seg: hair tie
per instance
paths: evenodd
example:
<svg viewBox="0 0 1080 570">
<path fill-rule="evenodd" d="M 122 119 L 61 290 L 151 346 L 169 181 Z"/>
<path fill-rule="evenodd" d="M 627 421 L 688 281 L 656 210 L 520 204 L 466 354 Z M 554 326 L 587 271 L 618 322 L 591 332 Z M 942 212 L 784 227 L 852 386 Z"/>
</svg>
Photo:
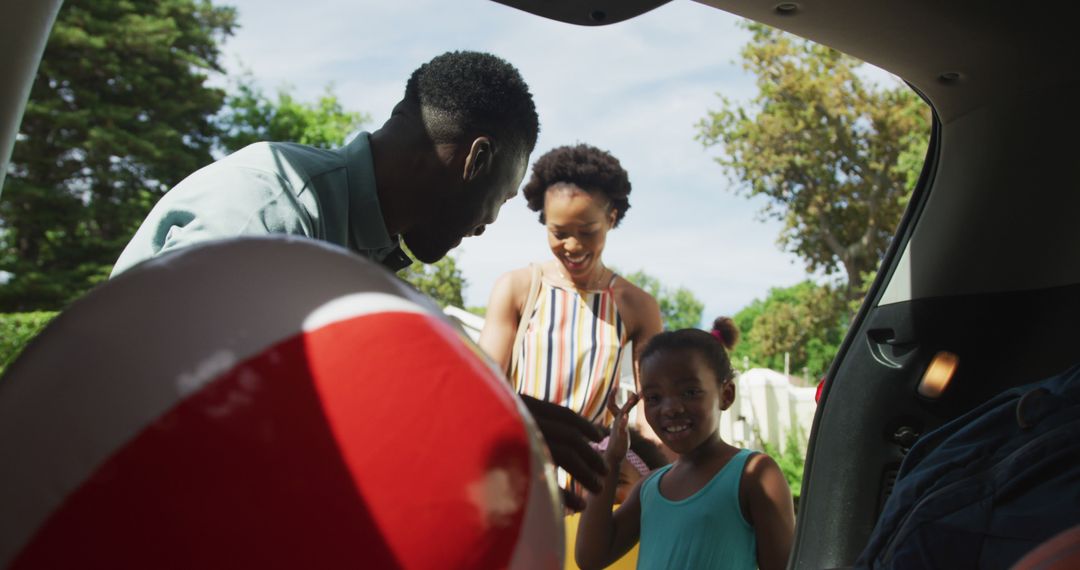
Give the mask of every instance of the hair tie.
<svg viewBox="0 0 1080 570">
<path fill-rule="evenodd" d="M 715 329 L 710 330 L 710 334 L 716 338 L 721 344 L 726 346 L 725 341 L 719 330 Z"/>
<path fill-rule="evenodd" d="M 651 468 L 632 450 L 628 449 L 625 459 L 644 477 L 651 473 Z M 610 436 L 605 436 L 599 443 L 589 442 L 590 446 L 601 452 L 606 450 L 610 440 Z"/>
</svg>

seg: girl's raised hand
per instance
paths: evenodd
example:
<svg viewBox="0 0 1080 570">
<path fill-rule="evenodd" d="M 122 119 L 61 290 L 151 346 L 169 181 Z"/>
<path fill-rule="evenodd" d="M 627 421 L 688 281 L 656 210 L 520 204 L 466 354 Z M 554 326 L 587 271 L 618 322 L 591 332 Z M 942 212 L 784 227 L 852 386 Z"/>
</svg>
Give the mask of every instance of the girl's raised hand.
<svg viewBox="0 0 1080 570">
<path fill-rule="evenodd" d="M 639 401 L 639 395 L 631 392 L 621 408 L 615 403 L 613 397 L 609 398 L 607 406 L 609 411 L 613 414 L 614 418 L 611 428 L 611 433 L 605 454 L 609 466 L 616 471 L 629 450 L 629 432 L 628 427 L 629 413 Z"/>
</svg>

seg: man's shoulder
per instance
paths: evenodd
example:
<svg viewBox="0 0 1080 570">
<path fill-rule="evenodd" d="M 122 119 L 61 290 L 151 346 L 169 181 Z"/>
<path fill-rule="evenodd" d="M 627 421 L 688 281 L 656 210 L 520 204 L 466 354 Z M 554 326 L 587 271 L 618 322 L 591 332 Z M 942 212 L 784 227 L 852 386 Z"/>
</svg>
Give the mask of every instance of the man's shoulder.
<svg viewBox="0 0 1080 570">
<path fill-rule="evenodd" d="M 216 164 L 231 166 L 241 166 L 259 168 L 277 171 L 287 165 L 295 168 L 324 163 L 341 164 L 340 156 L 336 151 L 298 143 L 265 141 L 250 144 L 240 149 L 220 160 Z"/>
<path fill-rule="evenodd" d="M 313 180 L 325 174 L 336 171 L 344 171 L 344 165 L 339 154 L 334 151 L 295 143 L 271 142 L 257 142 L 246 146 L 204 167 L 187 178 L 177 187 L 210 185 L 216 187 L 227 186 L 246 194 L 269 192 L 278 193 L 284 188 L 290 188 L 293 193 L 301 192 Z"/>
</svg>

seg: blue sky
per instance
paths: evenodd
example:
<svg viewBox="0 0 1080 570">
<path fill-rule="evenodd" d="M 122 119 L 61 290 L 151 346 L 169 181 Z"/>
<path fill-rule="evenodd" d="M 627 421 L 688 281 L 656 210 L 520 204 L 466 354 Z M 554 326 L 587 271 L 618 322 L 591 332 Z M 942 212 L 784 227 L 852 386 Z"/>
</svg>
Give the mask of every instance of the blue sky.
<svg viewBox="0 0 1080 570">
<path fill-rule="evenodd" d="M 408 75 L 422 63 L 447 50 L 467 49 L 493 52 L 517 66 L 532 89 L 540 114 L 542 132 L 533 159 L 556 146 L 584 141 L 614 153 L 628 170 L 633 187 L 630 212 L 609 238 L 604 261 L 626 272 L 642 269 L 671 286 L 685 286 L 706 303 L 704 319 L 733 313 L 776 286 L 788 286 L 806 278 L 802 263 L 776 246 L 780 225 L 756 216 L 763 202 L 735 194 L 726 173 L 712 160 L 716 152 L 695 142 L 695 123 L 719 103 L 716 92 L 737 100 L 748 100 L 755 92 L 753 80 L 738 64 L 738 50 L 748 37 L 734 16 L 693 2 L 676 0 L 634 20 L 601 28 L 583 28 L 550 21 L 486 0 L 396 0 L 391 2 L 350 0 L 228 0 L 238 8 L 241 28 L 225 45 L 225 62 L 230 71 L 250 70 L 267 91 L 288 85 L 300 99 L 313 100 L 330 84 L 347 108 L 368 113 L 374 118 L 364 129 L 375 130 L 400 98 Z M 519 196 L 504 207 L 499 219 L 482 237 L 467 239 L 455 254 L 468 282 L 466 304 L 485 305 L 494 280 L 504 271 L 550 257 L 543 228 Z"/>
</svg>

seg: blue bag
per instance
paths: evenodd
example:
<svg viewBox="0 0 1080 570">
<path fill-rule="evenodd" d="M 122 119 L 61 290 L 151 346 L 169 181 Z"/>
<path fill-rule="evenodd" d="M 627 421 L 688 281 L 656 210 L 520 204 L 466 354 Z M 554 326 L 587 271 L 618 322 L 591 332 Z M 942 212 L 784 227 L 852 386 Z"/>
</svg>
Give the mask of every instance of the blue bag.
<svg viewBox="0 0 1080 570">
<path fill-rule="evenodd" d="M 1080 522 L 1080 364 L 1057 376 L 1003 392 L 977 408 L 925 435 L 915 443 L 901 465 L 896 483 L 868 543 L 858 559 L 855 568 L 1007 568 L 1044 541 Z"/>
</svg>

